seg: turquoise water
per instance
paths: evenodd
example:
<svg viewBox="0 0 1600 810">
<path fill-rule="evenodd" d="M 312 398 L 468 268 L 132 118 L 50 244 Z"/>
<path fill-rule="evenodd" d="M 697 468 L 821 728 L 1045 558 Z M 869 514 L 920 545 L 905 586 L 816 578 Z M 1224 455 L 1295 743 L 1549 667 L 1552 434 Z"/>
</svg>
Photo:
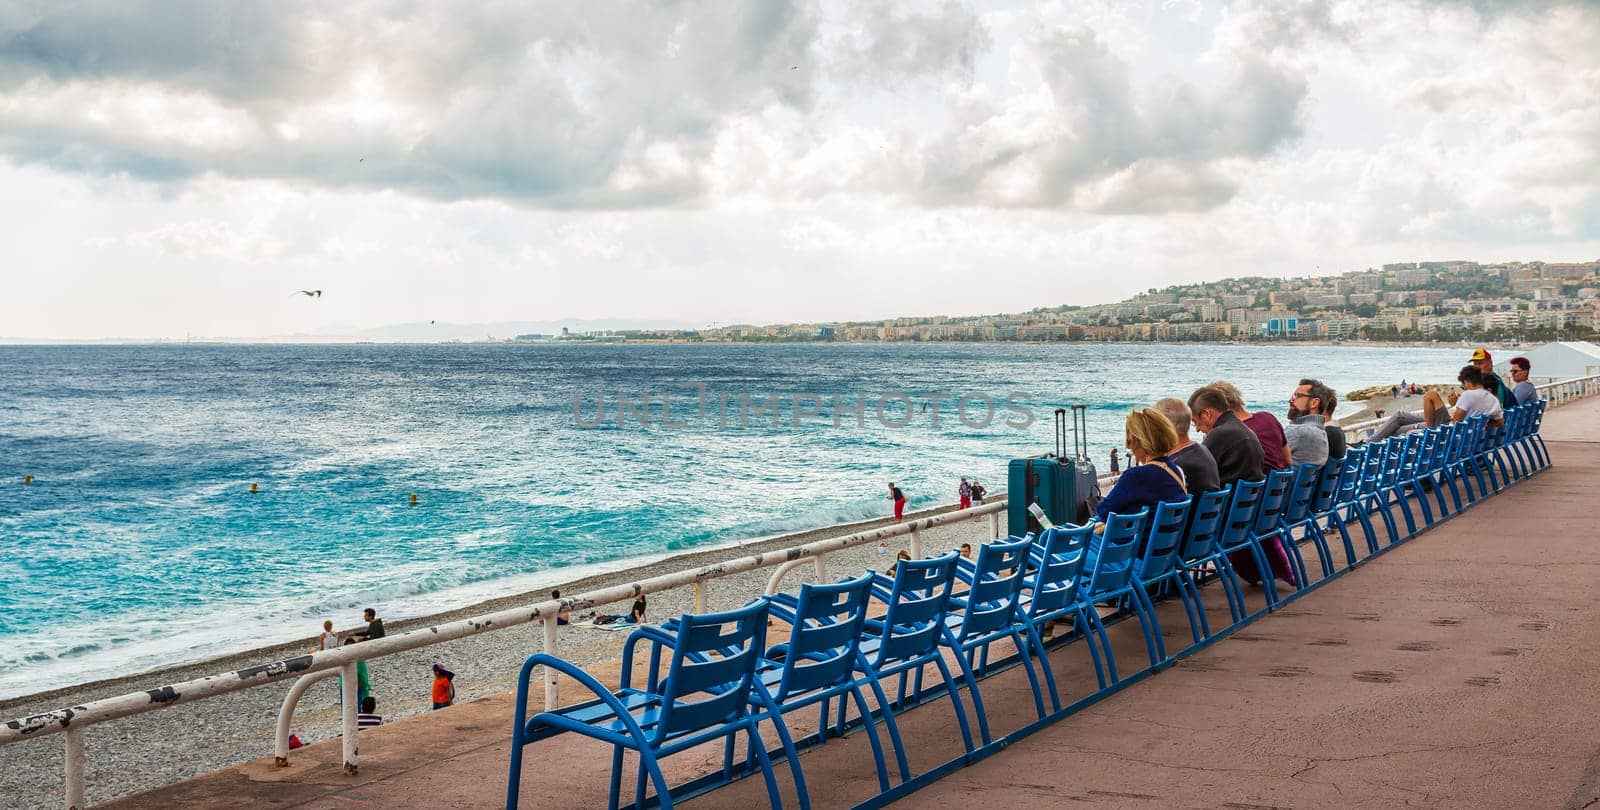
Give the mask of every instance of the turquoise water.
<svg viewBox="0 0 1600 810">
<path fill-rule="evenodd" d="M 1090 405 L 1090 444 L 1102 471 L 1126 410 L 1225 376 L 1255 404 L 1279 412 L 1300 375 L 1318 375 L 1339 390 L 1406 379 L 1452 380 L 1466 353 L 1452 349 L 1101 345 L 892 345 L 697 346 L 550 345 L 416 346 L 0 346 L 0 568 L 8 587 L 0 597 L 0 696 L 24 693 L 314 634 L 324 617 L 352 627 L 367 604 L 391 618 L 415 615 L 566 576 L 568 569 L 887 514 L 886 481 L 899 481 L 915 507 L 953 501 L 958 475 L 975 476 L 1000 491 L 1007 459 L 1052 447 L 1051 409 L 1078 401 Z M 757 402 L 779 394 L 778 427 L 766 414 L 739 426 L 740 393 Z M 655 403 L 640 428 L 637 413 L 616 424 L 617 393 L 636 401 L 647 391 Z M 971 422 L 984 415 L 980 395 L 993 398 L 998 412 L 987 426 L 966 426 L 954 414 L 957 397 L 966 396 Z M 863 416 L 832 421 L 834 394 L 868 400 Z M 798 391 L 823 395 L 818 415 L 795 420 L 790 404 Z M 661 427 L 660 392 L 671 396 L 673 429 Z M 579 426 L 595 419 L 598 400 L 606 402 L 608 422 L 591 430 Z M 932 392 L 943 392 L 939 426 L 933 426 Z M 700 415 L 697 382 L 708 392 L 706 414 Z"/>
</svg>

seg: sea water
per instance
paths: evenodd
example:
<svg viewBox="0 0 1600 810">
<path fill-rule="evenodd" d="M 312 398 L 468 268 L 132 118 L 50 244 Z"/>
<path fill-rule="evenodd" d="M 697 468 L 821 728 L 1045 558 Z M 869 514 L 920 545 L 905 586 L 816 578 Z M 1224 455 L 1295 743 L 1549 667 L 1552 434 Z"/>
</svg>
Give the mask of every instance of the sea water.
<svg viewBox="0 0 1600 810">
<path fill-rule="evenodd" d="M 1054 408 L 1087 404 L 1090 455 L 1104 472 L 1127 410 L 1223 377 L 1238 385 L 1255 408 L 1281 413 L 1301 376 L 1316 376 L 1340 390 L 1402 380 L 1453 381 L 1466 350 L 1364 347 L 1081 344 L 693 345 L 521 344 L 517 345 L 236 345 L 0 346 L 0 575 L 0 697 L 27 693 L 316 634 L 324 617 L 349 628 L 369 604 L 390 620 L 465 604 L 642 557 L 890 514 L 887 483 L 895 480 L 916 507 L 953 502 L 961 474 L 1001 491 L 1007 459 L 1052 450 Z"/>
</svg>

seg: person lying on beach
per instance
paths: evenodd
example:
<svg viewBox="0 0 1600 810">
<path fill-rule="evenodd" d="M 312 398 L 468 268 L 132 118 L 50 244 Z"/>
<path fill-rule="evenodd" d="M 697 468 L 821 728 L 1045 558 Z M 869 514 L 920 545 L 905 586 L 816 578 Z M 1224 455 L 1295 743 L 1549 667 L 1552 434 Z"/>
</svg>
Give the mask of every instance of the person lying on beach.
<svg viewBox="0 0 1600 810">
<path fill-rule="evenodd" d="M 594 617 L 593 624 L 600 626 L 626 623 L 630 624 L 641 625 L 645 623 L 646 610 L 647 606 L 645 595 L 641 593 L 636 597 L 629 614 L 625 616 L 616 614 L 602 614 Z"/>
<path fill-rule="evenodd" d="M 557 615 L 557 626 L 566 626 L 570 624 L 570 611 L 561 608 Z M 560 591 L 557 589 L 551 592 L 550 599 L 555 600 L 560 598 Z"/>
</svg>

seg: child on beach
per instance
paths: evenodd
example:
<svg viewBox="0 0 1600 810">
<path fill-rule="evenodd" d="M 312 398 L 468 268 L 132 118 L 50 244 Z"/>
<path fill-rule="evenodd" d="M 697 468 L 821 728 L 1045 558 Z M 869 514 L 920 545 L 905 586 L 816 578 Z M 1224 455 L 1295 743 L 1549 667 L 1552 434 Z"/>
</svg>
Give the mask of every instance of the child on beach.
<svg viewBox="0 0 1600 810">
<path fill-rule="evenodd" d="M 433 679 L 432 688 L 432 710 L 438 710 L 452 705 L 455 695 L 455 688 L 453 684 L 454 673 L 436 662 L 432 664 Z"/>
</svg>

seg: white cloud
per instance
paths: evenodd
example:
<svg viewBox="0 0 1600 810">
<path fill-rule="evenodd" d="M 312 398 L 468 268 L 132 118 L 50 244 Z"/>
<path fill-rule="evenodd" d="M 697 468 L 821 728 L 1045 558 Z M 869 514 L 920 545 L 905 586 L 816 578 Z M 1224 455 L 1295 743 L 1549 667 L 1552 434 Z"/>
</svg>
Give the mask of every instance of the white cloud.
<svg viewBox="0 0 1600 810">
<path fill-rule="evenodd" d="M 20 295 L 0 299 L 0 335 L 281 334 L 333 323 L 650 316 L 726 322 L 998 311 L 1111 299 L 1150 286 L 1225 275 L 1330 272 L 1408 258 L 1600 258 L 1600 11 L 1589 5 L 1352 0 L 967 5 L 948 2 L 756 4 L 734 18 L 710 4 L 653 5 L 602 18 L 570 4 L 213 4 L 28 3 L 0 6 L 0 215 L 7 220 L 5 279 Z M 280 289 L 328 288 L 320 307 L 296 306 Z"/>
</svg>

